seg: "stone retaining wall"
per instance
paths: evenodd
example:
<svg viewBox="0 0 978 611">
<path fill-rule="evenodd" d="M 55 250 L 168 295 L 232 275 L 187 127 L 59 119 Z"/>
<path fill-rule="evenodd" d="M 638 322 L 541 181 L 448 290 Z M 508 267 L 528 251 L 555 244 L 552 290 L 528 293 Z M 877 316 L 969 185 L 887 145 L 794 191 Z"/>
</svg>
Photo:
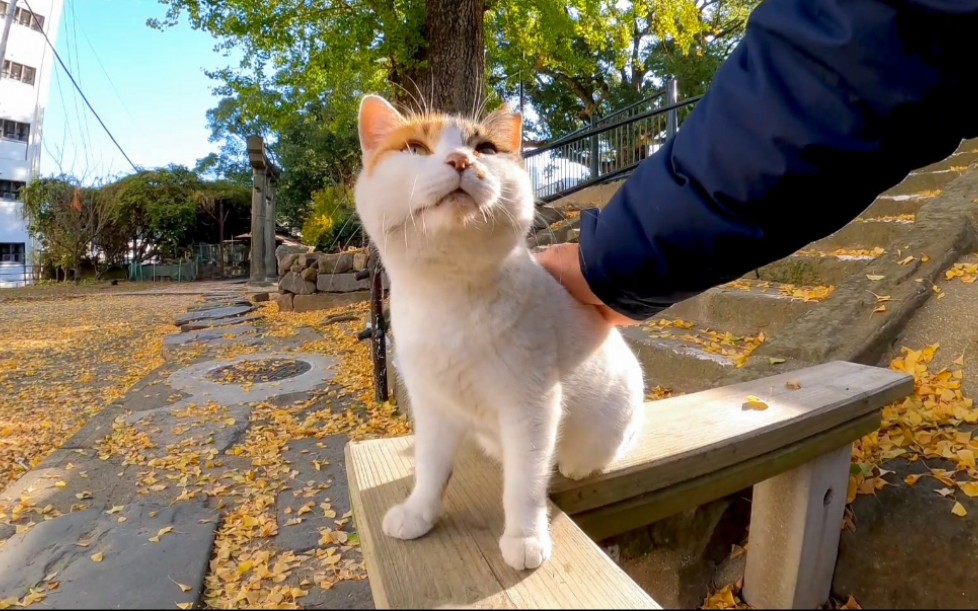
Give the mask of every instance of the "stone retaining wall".
<svg viewBox="0 0 978 611">
<path fill-rule="evenodd" d="M 367 253 L 365 249 L 353 250 L 341 253 L 331 253 L 313 252 L 304 247 L 280 246 L 276 251 L 279 279 L 279 295 L 278 302 L 281 310 L 302 312 L 330 308 L 333 303 L 328 294 L 371 290 L 369 277 L 359 280 L 355 276 L 367 268 Z"/>
</svg>

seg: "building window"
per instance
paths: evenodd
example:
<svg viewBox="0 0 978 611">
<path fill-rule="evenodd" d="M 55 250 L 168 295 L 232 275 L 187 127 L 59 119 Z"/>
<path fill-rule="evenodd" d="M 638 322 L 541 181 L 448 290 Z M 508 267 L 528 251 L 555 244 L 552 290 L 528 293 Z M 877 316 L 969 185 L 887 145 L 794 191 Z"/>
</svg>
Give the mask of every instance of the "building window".
<svg viewBox="0 0 978 611">
<path fill-rule="evenodd" d="M 30 126 L 28 123 L 23 123 L 10 120 L 4 119 L 0 121 L 2 125 L 2 131 L 0 135 L 3 139 L 14 140 L 23 142 L 27 142 L 29 138 Z"/>
<path fill-rule="evenodd" d="M 8 60 L 4 60 L 3 64 L 2 75 L 3 78 L 8 78 L 20 81 L 30 85 L 34 85 L 35 77 L 36 72 L 34 68 L 15 62 Z"/>
<path fill-rule="evenodd" d="M 29 10 L 21 7 L 17 7 L 15 13 L 14 21 L 19 24 L 30 28 L 40 32 L 42 30 L 44 22 L 44 17 L 36 14 L 32 14 Z M 0 0 L 0 19 L 5 17 L 8 7 L 8 2 Z"/>
<path fill-rule="evenodd" d="M 0 180 L 0 199 L 7 200 L 16 200 L 19 196 L 20 189 L 26 186 L 26 182 L 5 180 Z"/>
<path fill-rule="evenodd" d="M 6 263 L 10 262 L 17 263 L 25 263 L 26 259 L 26 245 L 23 243 L 0 243 L 0 263 Z"/>
</svg>

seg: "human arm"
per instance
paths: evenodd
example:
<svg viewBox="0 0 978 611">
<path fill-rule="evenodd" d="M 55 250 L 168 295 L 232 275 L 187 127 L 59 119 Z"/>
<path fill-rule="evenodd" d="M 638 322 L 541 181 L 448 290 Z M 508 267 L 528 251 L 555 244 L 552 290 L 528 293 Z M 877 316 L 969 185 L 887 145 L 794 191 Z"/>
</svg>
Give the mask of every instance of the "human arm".
<svg viewBox="0 0 978 611">
<path fill-rule="evenodd" d="M 625 319 L 642 320 L 679 301 L 787 255 L 841 228 L 865 209 L 879 193 L 899 182 L 909 171 L 951 154 L 962 138 L 978 135 L 978 118 L 971 93 L 976 80 L 971 40 L 978 29 L 978 1 L 768 0 L 752 13 L 744 38 L 718 72 L 709 91 L 674 138 L 635 170 L 603 210 L 584 212 L 581 225 L 579 270 L 591 293 Z M 544 254 L 541 262 L 556 275 L 557 256 Z M 567 278 L 575 273 L 568 268 L 560 272 Z"/>
</svg>

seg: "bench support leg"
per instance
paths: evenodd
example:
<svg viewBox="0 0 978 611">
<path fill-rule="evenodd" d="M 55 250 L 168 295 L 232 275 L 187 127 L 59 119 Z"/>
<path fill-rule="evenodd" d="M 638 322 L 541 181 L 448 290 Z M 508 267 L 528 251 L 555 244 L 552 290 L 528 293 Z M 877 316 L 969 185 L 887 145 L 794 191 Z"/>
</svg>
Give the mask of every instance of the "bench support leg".
<svg viewBox="0 0 978 611">
<path fill-rule="evenodd" d="M 754 485 L 748 549 L 743 590 L 745 602 L 756 608 L 775 609 L 815 609 L 828 600 L 836 561 L 847 494 L 851 454 L 851 444 L 820 457 L 800 467 Z"/>
</svg>

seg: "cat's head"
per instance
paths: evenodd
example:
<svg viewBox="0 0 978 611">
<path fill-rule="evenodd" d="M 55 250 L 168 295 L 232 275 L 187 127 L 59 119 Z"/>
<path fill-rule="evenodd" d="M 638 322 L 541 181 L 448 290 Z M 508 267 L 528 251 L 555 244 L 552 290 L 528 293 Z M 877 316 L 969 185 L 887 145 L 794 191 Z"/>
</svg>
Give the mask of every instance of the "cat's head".
<svg viewBox="0 0 978 611">
<path fill-rule="evenodd" d="M 364 227 L 387 264 L 402 262 L 414 265 L 448 263 L 446 257 L 459 264 L 477 265 L 502 258 L 525 239 L 534 215 L 532 188 L 520 155 L 522 118 L 505 106 L 477 122 L 450 115 L 425 114 L 405 116 L 381 97 L 370 95 L 363 98 L 359 113 L 359 134 L 364 164 L 355 188 L 356 207 Z"/>
</svg>

